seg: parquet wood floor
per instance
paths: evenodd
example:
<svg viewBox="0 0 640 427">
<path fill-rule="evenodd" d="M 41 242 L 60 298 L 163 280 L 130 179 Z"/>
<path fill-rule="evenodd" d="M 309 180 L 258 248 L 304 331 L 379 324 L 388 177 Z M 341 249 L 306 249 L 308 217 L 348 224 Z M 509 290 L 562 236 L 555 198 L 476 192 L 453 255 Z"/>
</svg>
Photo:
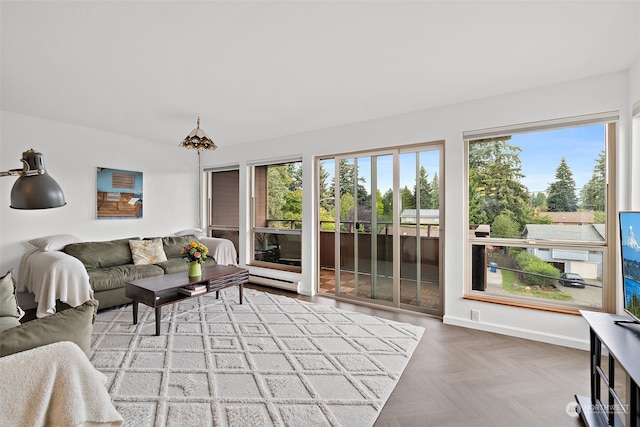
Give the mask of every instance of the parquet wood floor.
<svg viewBox="0 0 640 427">
<path fill-rule="evenodd" d="M 423 326 L 427 329 L 413 356 L 376 422 L 374 427 L 457 427 L 462 426 L 485 427 L 502 427 L 583 426 L 579 418 L 569 416 L 566 411 L 567 405 L 574 402 L 574 394 L 589 395 L 589 352 L 445 324 L 438 318 L 405 312 L 399 313 L 343 302 L 324 296 L 308 297 L 255 285 L 255 288 L 345 309 Z"/>
</svg>

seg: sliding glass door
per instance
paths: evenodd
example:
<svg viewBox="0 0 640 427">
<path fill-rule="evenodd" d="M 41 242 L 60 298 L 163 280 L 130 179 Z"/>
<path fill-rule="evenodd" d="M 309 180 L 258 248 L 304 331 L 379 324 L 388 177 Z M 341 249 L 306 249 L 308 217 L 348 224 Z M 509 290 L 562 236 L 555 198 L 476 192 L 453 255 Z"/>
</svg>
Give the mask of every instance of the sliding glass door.
<svg viewBox="0 0 640 427">
<path fill-rule="evenodd" d="M 437 144 L 403 150 L 398 149 L 332 157 L 320 160 L 319 169 L 320 269 L 319 292 L 394 307 L 441 314 L 440 281 L 440 206 L 441 146 Z"/>
</svg>

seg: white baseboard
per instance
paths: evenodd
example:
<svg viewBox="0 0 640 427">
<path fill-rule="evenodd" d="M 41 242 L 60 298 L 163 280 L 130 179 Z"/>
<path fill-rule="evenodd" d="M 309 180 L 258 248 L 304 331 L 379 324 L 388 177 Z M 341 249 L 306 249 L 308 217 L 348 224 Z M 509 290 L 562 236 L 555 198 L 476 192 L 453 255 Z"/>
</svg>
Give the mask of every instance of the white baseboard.
<svg viewBox="0 0 640 427">
<path fill-rule="evenodd" d="M 521 338 L 557 345 L 588 351 L 590 341 L 567 336 L 551 334 L 527 329 L 511 327 L 507 326 L 483 322 L 477 322 L 469 319 L 446 315 L 443 318 L 443 323 L 451 325 L 458 326 L 511 336 Z"/>
<path fill-rule="evenodd" d="M 295 292 L 297 293 L 299 289 L 300 282 L 299 281 L 283 279 L 279 278 L 263 276 L 264 275 L 249 274 L 249 282 L 252 283 L 278 288 Z"/>
</svg>

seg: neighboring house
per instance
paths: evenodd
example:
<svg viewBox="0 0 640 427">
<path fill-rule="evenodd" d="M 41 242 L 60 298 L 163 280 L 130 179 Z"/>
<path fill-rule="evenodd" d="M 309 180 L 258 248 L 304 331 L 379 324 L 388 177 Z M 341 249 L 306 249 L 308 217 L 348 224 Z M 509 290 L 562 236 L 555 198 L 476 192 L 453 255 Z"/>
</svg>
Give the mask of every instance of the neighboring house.
<svg viewBox="0 0 640 427">
<path fill-rule="evenodd" d="M 527 249 L 528 252 L 537 256 L 545 261 L 553 264 L 562 271 L 577 273 L 587 279 L 598 279 L 602 277 L 602 252 L 579 250 L 571 250 L 556 248 L 535 247 Z M 540 242 L 547 240 L 584 241 L 603 242 L 604 224 L 584 225 L 560 225 L 538 224 L 527 224 L 524 229 L 524 238 L 530 241 L 534 240 Z"/>
<path fill-rule="evenodd" d="M 438 224 L 440 211 L 437 209 L 420 209 L 419 212 L 420 224 Z M 416 224 L 417 220 L 417 209 L 404 209 L 401 213 L 400 217 L 402 223 L 407 223 Z"/>
<path fill-rule="evenodd" d="M 595 216 L 593 212 L 583 211 L 585 212 L 543 212 L 538 215 L 541 217 L 550 217 L 553 225 L 586 225 L 593 224 Z"/>
<path fill-rule="evenodd" d="M 419 215 L 421 227 L 420 230 L 420 235 L 424 237 L 439 237 L 439 221 L 440 223 L 439 215 L 440 213 L 438 209 L 420 209 L 418 213 L 416 209 L 404 209 L 400 214 L 401 222 L 400 231 L 402 235 L 416 235 L 416 228 L 409 225 L 417 223 L 417 213 Z"/>
</svg>

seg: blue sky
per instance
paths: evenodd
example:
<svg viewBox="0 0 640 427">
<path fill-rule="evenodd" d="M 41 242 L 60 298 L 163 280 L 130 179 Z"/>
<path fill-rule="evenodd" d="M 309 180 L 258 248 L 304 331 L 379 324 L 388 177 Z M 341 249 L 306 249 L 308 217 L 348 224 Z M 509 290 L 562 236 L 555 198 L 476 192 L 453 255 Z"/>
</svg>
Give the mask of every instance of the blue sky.
<svg viewBox="0 0 640 427">
<path fill-rule="evenodd" d="M 561 129 L 550 131 L 513 135 L 509 144 L 523 148 L 520 154 L 522 165 L 522 171 L 525 176 L 522 181 L 531 193 L 545 191 L 550 183 L 555 180 L 555 172 L 563 156 L 572 172 L 576 183 L 577 197 L 580 190 L 591 178 L 599 155 L 604 150 L 604 124 Z"/>
</svg>

